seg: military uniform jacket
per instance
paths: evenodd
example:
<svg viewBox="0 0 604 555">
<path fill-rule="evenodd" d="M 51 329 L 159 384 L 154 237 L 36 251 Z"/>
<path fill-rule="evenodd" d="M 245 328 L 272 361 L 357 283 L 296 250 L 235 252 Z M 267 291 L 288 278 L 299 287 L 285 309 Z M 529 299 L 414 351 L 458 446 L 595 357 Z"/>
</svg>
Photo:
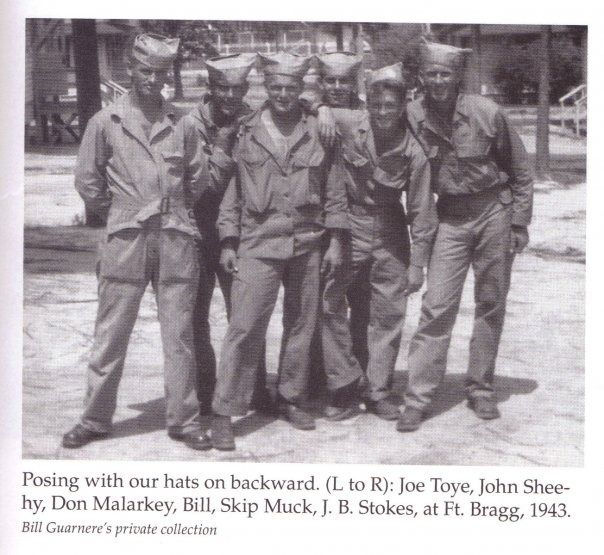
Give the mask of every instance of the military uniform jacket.
<svg viewBox="0 0 604 555">
<path fill-rule="evenodd" d="M 333 109 L 341 141 L 341 149 L 343 161 L 343 177 L 350 205 L 373 206 L 386 208 L 399 205 L 402 193 L 406 192 L 407 221 L 409 225 L 412 242 L 410 257 L 410 264 L 423 267 L 427 265 L 430 255 L 432 243 L 437 230 L 438 222 L 431 186 L 430 165 L 422 148 L 416 139 L 410 132 L 406 131 L 401 142 L 394 148 L 378 156 L 376 150 L 367 110 Z"/>
<path fill-rule="evenodd" d="M 287 151 L 280 154 L 262 120 L 262 112 L 268 108 L 262 108 L 242 124 L 233 153 L 238 168 L 222 200 L 218 221 L 218 228 L 221 241 L 230 238 L 239 240 L 238 255 L 243 256 L 278 259 L 285 259 L 317 247 L 326 228 L 348 229 L 346 192 L 337 174 L 338 160 L 334 152 L 326 151 L 319 141 L 316 117 L 305 112 L 288 140 L 290 146 Z"/>
<path fill-rule="evenodd" d="M 498 105 L 489 99 L 480 96 L 460 93 L 457 99 L 450 132 L 446 130 L 444 122 L 427 106 L 425 98 L 420 98 L 409 103 L 407 107 L 408 122 L 424 148 L 431 162 L 432 170 L 433 189 L 440 196 L 473 194 L 483 192 L 493 187 L 506 185 L 500 193 L 500 201 L 505 204 L 513 203 L 513 225 L 527 226 L 531 221 L 533 191 L 532 178 L 525 149 L 521 140 Z"/>
<path fill-rule="evenodd" d="M 159 215 L 161 229 L 178 231 L 170 236 L 173 245 L 164 250 L 173 260 L 175 277 L 190 277 L 185 263 L 189 252 L 195 247 L 185 237 L 196 239 L 200 237 L 192 210 L 193 204 L 201 195 L 205 188 L 224 189 L 228 176 L 217 167 L 202 149 L 194 128 L 182 120 L 173 106 L 168 103 L 163 104 L 161 119 L 153 124 L 148 138 L 132 112 L 131 94 L 126 94 L 113 104 L 100 111 L 89 121 L 80 146 L 75 174 L 75 186 L 88 208 L 107 217 L 107 236 L 101 248 L 101 275 L 121 279 L 141 279 L 144 274 L 145 244 L 137 232 L 151 217 Z"/>
<path fill-rule="evenodd" d="M 205 152 L 211 156 L 212 162 L 225 173 L 232 174 L 235 165 L 232 159 L 218 148 L 214 147 L 215 138 L 219 128 L 212 118 L 211 109 L 211 96 L 209 93 L 204 96 L 199 104 L 185 117 L 190 120 L 191 125 L 197 130 Z M 205 191 L 194 207 L 196 219 L 202 234 L 216 234 L 216 222 L 223 191 L 219 193 L 210 189 Z M 251 115 L 252 111 L 247 104 L 243 104 L 240 122 Z"/>
</svg>

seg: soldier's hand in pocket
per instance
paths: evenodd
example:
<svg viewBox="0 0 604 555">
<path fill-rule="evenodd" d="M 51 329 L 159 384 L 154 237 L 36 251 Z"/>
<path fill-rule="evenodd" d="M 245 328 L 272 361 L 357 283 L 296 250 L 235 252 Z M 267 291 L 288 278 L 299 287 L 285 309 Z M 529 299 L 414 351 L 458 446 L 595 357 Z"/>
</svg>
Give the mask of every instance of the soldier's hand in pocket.
<svg viewBox="0 0 604 555">
<path fill-rule="evenodd" d="M 238 272 L 237 263 L 237 255 L 235 249 L 231 247 L 223 247 L 221 251 L 220 260 L 220 264 L 222 268 L 225 272 L 229 274 L 233 274 Z"/>
<path fill-rule="evenodd" d="M 411 265 L 408 270 L 407 286 L 406 286 L 404 294 L 407 296 L 420 290 L 423 284 L 424 280 L 424 270 L 422 267 Z"/>
<path fill-rule="evenodd" d="M 529 241 L 529 236 L 527 227 L 523 226 L 512 226 L 511 237 L 511 252 L 518 254 L 522 252 L 527 245 Z"/>
<path fill-rule="evenodd" d="M 329 246 L 324 255 L 321 266 L 321 274 L 324 276 L 331 274 L 337 271 L 343 266 L 344 256 L 343 248 L 344 250 L 343 239 L 336 233 L 331 237 Z"/>
</svg>

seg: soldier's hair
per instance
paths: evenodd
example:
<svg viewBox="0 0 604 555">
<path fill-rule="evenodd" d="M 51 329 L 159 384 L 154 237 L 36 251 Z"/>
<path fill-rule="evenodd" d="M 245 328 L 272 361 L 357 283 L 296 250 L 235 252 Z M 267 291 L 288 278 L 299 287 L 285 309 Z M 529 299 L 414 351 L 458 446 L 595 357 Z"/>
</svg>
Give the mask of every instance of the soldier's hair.
<svg viewBox="0 0 604 555">
<path fill-rule="evenodd" d="M 391 91 L 395 93 L 398 97 L 400 101 L 404 104 L 406 103 L 406 95 L 407 91 L 406 88 L 399 83 L 392 81 L 380 81 L 380 82 L 373 84 L 370 88 L 368 92 L 369 98 L 373 95 L 382 93 L 384 91 Z"/>
<path fill-rule="evenodd" d="M 277 74 L 265 74 L 264 77 L 263 81 L 265 85 L 268 85 L 271 81 L 280 76 L 282 76 L 282 74 L 275 73 Z M 304 79 L 303 77 L 299 77 L 287 75 L 285 75 L 285 76 L 294 78 L 300 85 L 300 86 L 304 87 Z"/>
</svg>

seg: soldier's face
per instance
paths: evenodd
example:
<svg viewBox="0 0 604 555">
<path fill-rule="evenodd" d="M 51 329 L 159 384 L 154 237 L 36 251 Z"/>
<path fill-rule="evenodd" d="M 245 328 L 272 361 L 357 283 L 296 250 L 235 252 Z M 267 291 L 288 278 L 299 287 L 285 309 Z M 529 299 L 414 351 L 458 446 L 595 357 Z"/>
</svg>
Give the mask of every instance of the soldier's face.
<svg viewBox="0 0 604 555">
<path fill-rule="evenodd" d="M 273 75 L 267 77 L 265 84 L 268 96 L 269 103 L 274 111 L 279 114 L 287 114 L 297 109 L 299 97 L 303 90 L 303 80 L 295 77 L 286 75 Z"/>
<path fill-rule="evenodd" d="M 134 60 L 130 65 L 129 70 L 133 88 L 138 95 L 144 98 L 147 97 L 151 98 L 159 96 L 165 84 L 167 83 L 169 71 L 166 69 L 158 69 L 150 67 Z"/>
<path fill-rule="evenodd" d="M 352 95 L 355 91 L 356 85 L 355 80 L 352 76 L 344 77 L 337 77 L 327 76 L 322 79 L 322 86 L 324 94 L 324 100 L 330 107 L 349 108 Z"/>
<path fill-rule="evenodd" d="M 235 117 L 241 112 L 243 105 L 243 101 L 248 89 L 248 85 L 231 85 L 224 83 L 219 83 L 210 85 L 210 91 L 216 108 L 221 114 L 227 118 L 231 118 Z"/>
<path fill-rule="evenodd" d="M 444 103 L 451 102 L 456 97 L 460 81 L 459 72 L 446 66 L 433 64 L 426 67 L 422 70 L 422 80 L 427 94 L 430 99 L 438 103 Z"/>
<path fill-rule="evenodd" d="M 368 102 L 368 110 L 372 127 L 383 132 L 389 132 L 400 126 L 400 122 L 405 108 L 404 101 L 404 95 L 390 89 L 379 89 L 371 90 Z"/>
</svg>

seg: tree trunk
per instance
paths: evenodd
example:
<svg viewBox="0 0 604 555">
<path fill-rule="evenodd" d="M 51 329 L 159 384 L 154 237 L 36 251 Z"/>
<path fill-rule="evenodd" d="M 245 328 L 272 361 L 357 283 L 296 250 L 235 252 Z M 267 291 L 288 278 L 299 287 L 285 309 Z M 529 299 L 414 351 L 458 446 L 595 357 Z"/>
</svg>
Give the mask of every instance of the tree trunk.
<svg viewBox="0 0 604 555">
<path fill-rule="evenodd" d="M 549 130 L 550 92 L 550 57 L 551 27 L 546 25 L 541 27 L 541 36 L 538 56 L 539 62 L 539 100 L 537 116 L 536 141 L 536 172 L 539 179 L 546 180 L 550 179 L 549 170 Z"/>
<path fill-rule="evenodd" d="M 97 47 L 96 22 L 92 19 L 72 19 L 72 26 L 76 84 L 77 92 L 77 105 L 80 135 L 82 135 L 90 118 L 102 108 L 100 85 L 100 78 Z"/>
<path fill-rule="evenodd" d="M 335 23 L 336 44 L 337 50 L 338 51 L 343 51 L 344 49 L 344 39 L 343 35 L 344 35 L 343 23 Z"/>
<path fill-rule="evenodd" d="M 81 138 L 88 122 L 93 115 L 101 109 L 102 105 L 101 99 L 100 80 L 97 46 L 96 21 L 92 19 L 72 19 L 72 26 L 73 43 L 77 98 L 78 124 Z M 105 224 L 98 215 L 86 209 L 86 224 L 91 227 L 100 227 Z"/>
<path fill-rule="evenodd" d="M 359 96 L 366 100 L 365 73 L 365 68 L 363 36 L 363 27 L 361 23 L 355 23 L 354 28 L 355 32 L 356 54 L 361 57 L 361 66 L 357 76 L 358 88 Z"/>
<path fill-rule="evenodd" d="M 173 73 L 174 87 L 173 100 L 178 101 L 184 99 L 184 92 L 183 88 L 181 71 L 182 65 L 182 59 L 179 48 L 179 52 L 173 63 Z"/>
<path fill-rule="evenodd" d="M 482 38 L 480 26 L 479 24 L 475 24 L 471 26 L 472 28 L 474 62 L 474 77 L 471 88 L 473 93 L 477 94 L 481 94 L 482 84 Z"/>
</svg>

